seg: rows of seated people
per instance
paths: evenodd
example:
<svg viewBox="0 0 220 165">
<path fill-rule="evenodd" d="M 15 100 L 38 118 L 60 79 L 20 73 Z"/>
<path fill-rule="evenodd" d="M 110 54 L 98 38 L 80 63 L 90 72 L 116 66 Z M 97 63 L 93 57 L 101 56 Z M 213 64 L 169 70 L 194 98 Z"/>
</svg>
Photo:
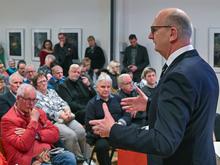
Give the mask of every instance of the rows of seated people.
<svg viewBox="0 0 220 165">
<path fill-rule="evenodd" d="M 124 73 L 120 74 L 120 63 L 116 61 L 111 61 L 106 69 L 100 69 L 97 73 L 96 79 L 90 75 L 90 60 L 86 58 L 79 64 L 72 64 L 70 65 L 67 78 L 63 74 L 63 68 L 59 65 L 55 65 L 42 69 L 42 66 L 37 69 L 35 69 L 34 65 L 28 64 L 22 60 L 18 62 L 17 67 L 7 80 L 2 74 L 0 77 L 0 83 L 3 87 L 2 93 L 0 97 L 0 114 L 1 118 L 14 106 L 16 106 L 16 96 L 18 88 L 24 83 L 33 85 L 37 92 L 37 101 L 34 107 L 41 109 L 46 112 L 48 119 L 59 129 L 59 138 L 67 150 L 73 152 L 78 162 L 89 160 L 91 152 L 91 146 L 95 145 L 96 147 L 97 158 L 100 164 L 109 164 L 110 160 L 108 154 L 109 146 L 108 142 L 94 134 L 93 133 L 88 123 L 91 119 L 99 119 L 104 117 L 102 110 L 101 103 L 106 102 L 112 112 L 119 115 L 113 116 L 116 121 L 119 121 L 123 124 L 128 125 L 132 123 L 141 126 L 147 125 L 147 116 L 146 112 L 141 112 L 130 114 L 123 114 L 120 105 L 120 99 L 126 97 L 133 97 L 138 95 L 134 87 L 139 86 L 147 96 L 151 97 L 156 86 L 156 71 L 152 68 L 146 67 L 142 74 L 142 81 L 138 83 L 133 82 L 131 73 Z M 55 61 L 55 57 L 52 55 L 47 55 L 45 59 L 45 65 L 50 66 Z M 8 143 L 7 138 L 3 139 L 3 144 Z M 7 154 L 7 149 L 5 147 L 7 159 L 11 160 Z M 116 109 L 112 109 L 116 104 Z M 4 133 L 3 128 L 2 133 L 3 135 Z"/>
<path fill-rule="evenodd" d="M 85 164 L 89 161 L 92 149 L 91 146 L 95 146 L 98 161 L 100 165 L 107 165 L 112 163 L 108 154 L 110 147 L 107 139 L 103 139 L 98 135 L 94 134 L 89 123 L 90 120 L 103 118 L 104 114 L 102 110 L 102 104 L 105 103 L 109 108 L 110 112 L 115 120 L 122 125 L 127 125 L 134 124 L 139 127 L 147 126 L 147 113 L 143 112 L 127 113 L 123 111 L 120 105 L 120 99 L 127 97 L 134 97 L 138 95 L 135 89 L 137 85 L 151 99 L 157 84 L 156 79 L 156 70 L 150 67 L 146 67 L 143 71 L 139 82 L 134 82 L 133 73 L 129 70 L 123 69 L 123 73 L 120 73 L 120 63 L 116 61 L 111 61 L 105 69 L 104 67 L 105 61 L 102 49 L 96 45 L 95 39 L 92 35 L 88 37 L 89 47 L 86 49 L 85 56 L 81 63 L 74 63 L 73 59 L 68 59 L 73 50 L 69 49 L 70 45 L 66 41 L 65 34 L 58 34 L 59 41 L 52 50 L 52 42 L 46 39 L 39 54 L 40 60 L 40 67 L 36 69 L 34 65 L 28 64 L 23 60 L 18 61 L 17 68 L 15 60 L 9 59 L 8 64 L 8 68 L 4 69 L 4 64 L 0 61 L 0 102 L 1 132 L 3 144 L 6 154 L 7 161 L 11 164 L 19 162 L 30 162 L 40 151 L 33 152 L 25 151 L 21 144 L 12 143 L 12 141 L 21 141 L 25 137 L 30 140 L 26 135 L 30 120 L 25 120 L 27 123 L 21 126 L 15 123 L 12 132 L 7 130 L 12 128 L 8 126 L 8 120 L 15 121 L 10 111 L 15 111 L 19 109 L 21 93 L 17 93 L 22 84 L 30 84 L 36 91 L 36 102 L 34 102 L 34 109 L 39 109 L 43 111 L 50 122 L 59 132 L 59 139 L 55 146 L 60 146 L 74 154 L 76 161 Z M 39 143 L 45 143 L 44 135 L 37 133 L 35 139 Z M 22 97 L 31 103 L 34 101 L 22 95 Z M 61 54 L 61 49 L 65 49 L 67 54 Z M 27 116 L 34 116 L 31 112 Z M 22 110 L 21 114 L 26 117 Z M 24 154 L 18 155 L 22 152 Z M 5 133 L 10 132 L 11 134 Z"/>
</svg>

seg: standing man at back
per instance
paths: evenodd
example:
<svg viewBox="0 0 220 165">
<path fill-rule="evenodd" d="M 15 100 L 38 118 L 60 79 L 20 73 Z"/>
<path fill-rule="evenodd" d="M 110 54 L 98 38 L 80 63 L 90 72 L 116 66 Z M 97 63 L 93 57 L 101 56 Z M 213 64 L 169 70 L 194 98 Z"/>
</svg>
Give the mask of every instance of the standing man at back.
<svg viewBox="0 0 220 165">
<path fill-rule="evenodd" d="M 54 56 L 56 57 L 56 61 L 58 65 L 59 65 L 63 68 L 63 72 L 65 76 L 68 76 L 68 71 L 70 66 L 73 62 L 74 59 L 78 59 L 78 56 L 76 51 L 72 44 L 68 43 L 68 41 L 65 34 L 63 33 L 59 33 L 58 35 L 59 43 L 57 43 L 54 47 Z"/>
<path fill-rule="evenodd" d="M 131 34 L 129 37 L 129 41 L 131 45 L 126 48 L 125 51 L 123 61 L 123 71 L 126 72 L 132 72 L 133 74 L 133 81 L 135 82 L 139 82 L 141 79 L 141 74 L 144 68 L 148 65 L 149 65 L 149 59 L 147 49 L 143 46 L 138 44 L 137 39 L 135 34 Z"/>
<path fill-rule="evenodd" d="M 134 127 L 126 127 L 115 124 L 105 107 L 105 120 L 91 121 L 90 124 L 94 125 L 94 131 L 102 135 L 102 137 L 109 137 L 111 146 L 118 148 L 123 148 L 140 152 L 148 153 L 148 165 L 216 165 L 216 159 L 213 144 L 213 130 L 219 93 L 219 84 L 215 73 L 211 67 L 200 56 L 190 43 L 190 39 L 192 32 L 192 25 L 190 19 L 186 13 L 180 9 L 174 8 L 168 8 L 160 11 L 156 16 L 151 27 L 151 31 L 148 38 L 152 40 L 155 45 L 155 50 L 165 58 L 167 66 L 159 80 L 155 93 L 150 103 L 146 96 L 138 88 L 139 97 L 129 98 L 124 99 L 121 103 L 127 111 L 144 110 L 149 106 L 149 130 L 139 130 Z"/>
</svg>

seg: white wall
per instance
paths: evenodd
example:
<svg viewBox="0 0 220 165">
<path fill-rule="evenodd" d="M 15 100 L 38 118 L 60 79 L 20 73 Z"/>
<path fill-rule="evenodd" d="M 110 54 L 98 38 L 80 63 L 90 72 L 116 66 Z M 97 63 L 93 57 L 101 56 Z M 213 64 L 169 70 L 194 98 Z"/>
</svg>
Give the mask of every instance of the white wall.
<svg viewBox="0 0 220 165">
<path fill-rule="evenodd" d="M 220 4 L 220 1 L 214 0 L 183 0 L 185 1 L 177 0 L 176 1 L 170 0 L 165 0 L 167 1 L 159 0 L 117 0 L 117 5 L 116 12 L 120 14 L 117 18 L 119 23 L 117 26 L 118 37 L 116 41 L 115 40 L 116 45 L 120 45 L 122 41 L 128 42 L 128 38 L 129 34 L 134 33 L 137 35 L 139 43 L 147 47 L 150 58 L 150 62 L 152 67 L 156 68 L 159 76 L 163 61 L 160 55 L 154 51 L 154 46 L 152 42 L 147 37 L 150 31 L 150 27 L 153 21 L 155 15 L 160 9 L 170 7 L 177 7 L 182 9 L 188 13 L 192 20 L 194 26 L 196 30 L 195 48 L 199 51 L 200 55 L 208 62 L 208 27 L 220 27 L 220 23 L 219 18 L 220 12 L 219 8 Z M 117 48 L 116 52 L 120 52 L 120 46 L 115 48 Z M 218 112 L 220 112 L 220 104 L 218 104 Z M 217 73 L 218 78 L 220 79 L 219 73 Z"/>
<path fill-rule="evenodd" d="M 6 50 L 6 28 L 25 28 L 25 59 L 28 63 L 32 62 L 31 59 L 31 28 L 52 28 L 52 39 L 54 43 L 57 41 L 57 33 L 60 28 L 82 28 L 82 55 L 83 57 L 87 43 L 86 39 L 88 35 L 94 35 L 109 58 L 110 54 L 110 0 L 66 0 L 62 1 L 58 0 L 19 0 L 15 1 L 9 0 L 0 0 L 0 42 Z M 128 37 L 130 33 L 134 33 L 137 35 L 139 43 L 147 47 L 149 53 L 151 65 L 157 69 L 159 76 L 163 60 L 160 55 L 154 51 L 153 43 L 147 39 L 154 16 L 160 9 L 168 7 L 177 7 L 183 9 L 190 15 L 196 30 L 196 35 L 195 46 L 205 60 L 208 61 L 208 27 L 220 27 L 219 17 L 220 13 L 219 7 L 220 5 L 220 1 L 214 0 L 175 0 L 177 1 L 169 0 L 164 1 L 162 0 L 115 0 L 116 5 L 115 18 L 115 28 L 116 28 L 114 40 L 115 48 L 114 55 L 118 61 L 120 58 L 120 53 L 128 42 Z M 33 63 L 38 67 L 38 61 Z M 216 75 L 220 78 L 219 74 Z"/>
<path fill-rule="evenodd" d="M 6 28 L 25 28 L 25 59 L 28 63 L 33 62 L 37 67 L 40 63 L 31 61 L 31 28 L 51 28 L 52 32 L 52 40 L 54 44 L 57 42 L 57 33 L 60 28 L 82 28 L 82 56 L 84 56 L 85 49 L 87 46 L 87 39 L 88 35 L 94 35 L 97 41 L 105 51 L 107 57 L 109 57 L 110 49 L 110 8 L 110 0 L 63 0 L 65 1 L 57 0 L 20 0 L 16 1 L 8 0 L 0 0 L 1 4 L 0 7 L 0 42 L 6 50 L 7 46 L 6 39 Z"/>
</svg>

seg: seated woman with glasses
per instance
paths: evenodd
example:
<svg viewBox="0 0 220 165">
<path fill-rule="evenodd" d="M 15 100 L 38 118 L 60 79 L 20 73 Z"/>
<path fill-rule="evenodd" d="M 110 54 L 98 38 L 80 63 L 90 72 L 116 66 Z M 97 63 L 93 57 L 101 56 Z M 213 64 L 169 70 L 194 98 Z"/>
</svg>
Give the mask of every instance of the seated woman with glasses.
<svg viewBox="0 0 220 165">
<path fill-rule="evenodd" d="M 54 123 L 58 128 L 60 133 L 60 137 L 64 142 L 65 147 L 76 155 L 76 159 L 83 162 L 88 157 L 85 154 L 87 150 L 86 138 L 85 136 L 86 134 L 84 129 L 82 125 L 75 120 L 74 119 L 75 115 L 71 113 L 70 109 L 67 103 L 57 94 L 55 90 L 51 89 L 47 89 L 47 76 L 42 73 L 38 73 L 33 79 L 33 85 L 37 90 L 37 96 L 38 100 L 36 104 L 36 107 L 38 107 L 44 110 L 48 116 L 49 119 L 54 122 Z"/>
</svg>

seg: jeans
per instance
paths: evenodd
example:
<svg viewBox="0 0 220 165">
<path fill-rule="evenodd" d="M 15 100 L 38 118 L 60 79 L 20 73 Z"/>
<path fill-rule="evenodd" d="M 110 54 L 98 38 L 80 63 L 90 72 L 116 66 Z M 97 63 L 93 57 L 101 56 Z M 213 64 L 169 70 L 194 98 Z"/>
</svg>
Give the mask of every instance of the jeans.
<svg viewBox="0 0 220 165">
<path fill-rule="evenodd" d="M 43 163 L 40 165 L 77 165 L 76 160 L 74 154 L 68 151 L 64 151 L 63 153 L 60 153 L 52 157 L 51 156 L 51 160 L 52 164 Z"/>
</svg>

